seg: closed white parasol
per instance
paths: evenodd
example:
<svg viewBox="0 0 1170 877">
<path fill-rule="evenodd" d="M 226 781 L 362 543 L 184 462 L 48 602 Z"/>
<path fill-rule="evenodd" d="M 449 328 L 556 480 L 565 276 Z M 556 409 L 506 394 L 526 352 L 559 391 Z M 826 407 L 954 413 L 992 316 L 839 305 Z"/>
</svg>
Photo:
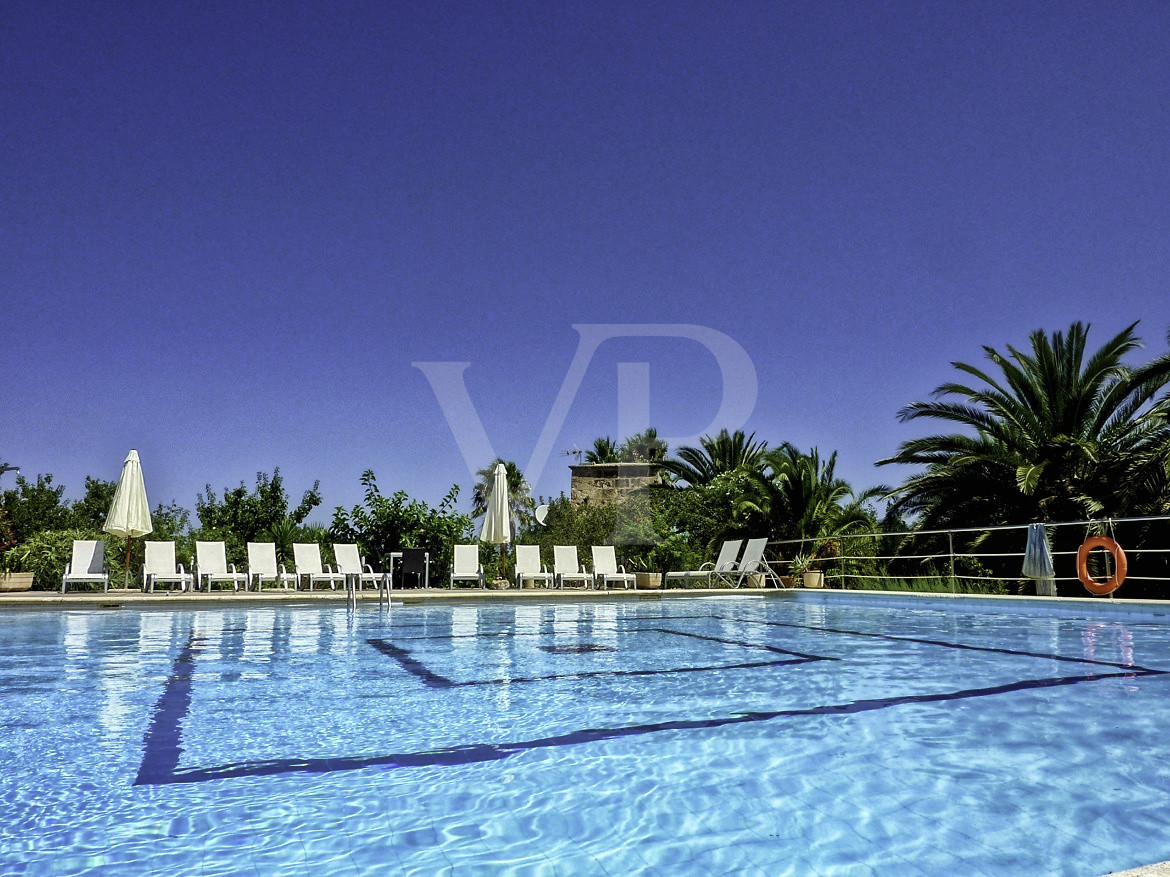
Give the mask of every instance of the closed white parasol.
<svg viewBox="0 0 1170 877">
<path fill-rule="evenodd" d="M 500 461 L 494 470 L 493 485 L 481 531 L 480 541 L 501 545 L 501 577 L 506 578 L 506 546 L 511 540 L 511 519 L 506 465 Z"/>
<path fill-rule="evenodd" d="M 103 527 L 104 531 L 127 538 L 125 573 L 125 586 L 129 586 L 129 567 L 130 539 L 147 535 L 153 530 L 148 500 L 146 494 L 138 451 L 131 449 L 125 460 L 110 509 Z"/>
</svg>

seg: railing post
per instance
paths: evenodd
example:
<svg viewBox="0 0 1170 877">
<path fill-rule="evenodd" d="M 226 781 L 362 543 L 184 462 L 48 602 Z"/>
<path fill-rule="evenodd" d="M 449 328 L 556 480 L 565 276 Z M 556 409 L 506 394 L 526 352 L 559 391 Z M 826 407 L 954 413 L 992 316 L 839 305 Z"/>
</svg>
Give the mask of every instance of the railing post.
<svg viewBox="0 0 1170 877">
<path fill-rule="evenodd" d="M 952 592 L 953 594 L 957 592 L 955 572 L 955 560 L 953 544 L 953 531 L 948 531 L 948 538 L 950 562 L 950 573 Z"/>
</svg>

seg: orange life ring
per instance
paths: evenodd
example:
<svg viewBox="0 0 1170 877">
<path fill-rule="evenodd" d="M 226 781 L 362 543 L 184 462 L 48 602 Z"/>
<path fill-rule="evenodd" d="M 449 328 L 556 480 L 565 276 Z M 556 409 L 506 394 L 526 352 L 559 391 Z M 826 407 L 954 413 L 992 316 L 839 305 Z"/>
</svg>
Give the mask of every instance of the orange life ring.
<svg viewBox="0 0 1170 877">
<path fill-rule="evenodd" d="M 1087 590 L 1096 595 L 1107 595 L 1118 589 L 1125 579 L 1127 571 L 1127 562 L 1125 553 L 1115 540 L 1102 535 L 1097 535 L 1087 538 L 1078 551 L 1077 560 L 1077 572 L 1080 580 Z M 1104 548 L 1110 552 L 1114 560 L 1116 569 L 1113 576 L 1104 582 L 1098 582 L 1090 576 L 1087 567 L 1089 552 L 1095 548 Z"/>
</svg>

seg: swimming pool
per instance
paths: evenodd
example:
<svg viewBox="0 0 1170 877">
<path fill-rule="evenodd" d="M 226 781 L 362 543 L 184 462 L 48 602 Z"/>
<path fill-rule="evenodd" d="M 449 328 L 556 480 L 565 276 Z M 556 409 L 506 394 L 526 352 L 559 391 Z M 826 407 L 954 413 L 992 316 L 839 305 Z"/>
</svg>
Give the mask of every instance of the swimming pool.
<svg viewBox="0 0 1170 877">
<path fill-rule="evenodd" d="M 136 611 L 8 611 L 0 613 L 0 752 L 0 873 L 23 874 L 754 873 L 765 874 L 1101 874 L 1170 858 L 1170 625 L 1132 616 L 1056 617 L 957 601 L 874 600 L 798 596 L 409 605 L 390 609 L 301 606 Z"/>
</svg>

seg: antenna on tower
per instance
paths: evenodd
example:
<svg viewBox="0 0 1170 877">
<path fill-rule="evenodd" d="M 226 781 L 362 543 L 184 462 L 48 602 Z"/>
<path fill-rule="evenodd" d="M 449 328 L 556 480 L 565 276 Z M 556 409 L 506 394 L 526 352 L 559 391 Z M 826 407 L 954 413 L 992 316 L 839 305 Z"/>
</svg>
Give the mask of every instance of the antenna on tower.
<svg viewBox="0 0 1170 877">
<path fill-rule="evenodd" d="M 580 465 L 584 452 L 578 447 L 574 446 L 572 449 L 563 451 L 562 456 L 571 456 L 576 458 L 576 462 Z"/>
</svg>

